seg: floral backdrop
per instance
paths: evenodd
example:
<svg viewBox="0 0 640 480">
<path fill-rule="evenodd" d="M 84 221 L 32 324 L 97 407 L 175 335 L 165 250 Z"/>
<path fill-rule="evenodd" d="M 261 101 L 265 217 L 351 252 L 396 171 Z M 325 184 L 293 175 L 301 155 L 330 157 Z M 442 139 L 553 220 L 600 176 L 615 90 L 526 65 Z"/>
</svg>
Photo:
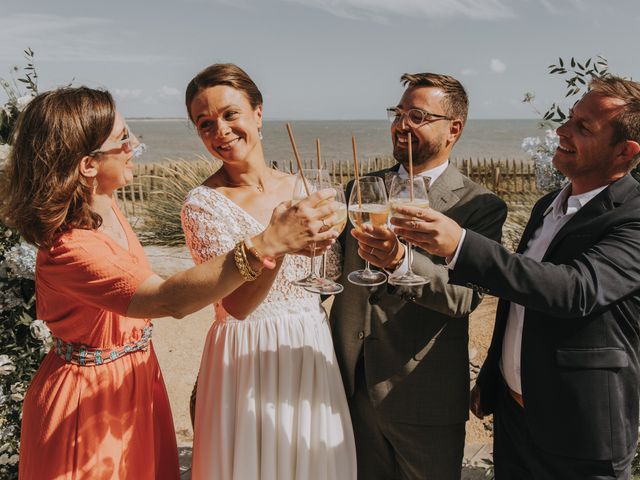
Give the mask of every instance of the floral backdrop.
<svg viewBox="0 0 640 480">
<path fill-rule="evenodd" d="M 22 403 L 26 389 L 42 358 L 51 346 L 51 335 L 44 322 L 35 318 L 35 285 L 34 280 L 36 251 L 34 247 L 22 241 L 16 232 L 0 222 L 0 478 L 10 480 L 17 478 Z M 37 77 L 33 63 L 33 52 L 29 49 L 24 52 L 28 62 L 21 78 L 14 77 L 21 69 L 14 67 L 9 81 L 0 77 L 0 84 L 6 92 L 8 100 L 0 109 L 0 180 L 2 180 L 2 171 L 11 150 L 10 143 L 12 129 L 20 112 L 37 93 Z"/>
</svg>

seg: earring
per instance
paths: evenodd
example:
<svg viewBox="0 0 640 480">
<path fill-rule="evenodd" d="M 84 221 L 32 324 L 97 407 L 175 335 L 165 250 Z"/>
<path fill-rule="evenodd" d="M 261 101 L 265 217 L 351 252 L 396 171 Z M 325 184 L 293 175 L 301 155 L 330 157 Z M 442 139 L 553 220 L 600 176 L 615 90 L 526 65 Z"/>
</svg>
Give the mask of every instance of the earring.
<svg viewBox="0 0 640 480">
<path fill-rule="evenodd" d="M 260 128 L 258 128 L 258 136 L 261 141 L 263 138 L 262 129 Z"/>
<path fill-rule="evenodd" d="M 92 186 L 92 191 L 93 195 L 95 195 L 97 191 L 98 181 L 97 183 L 97 178 L 94 177 L 93 179 Z"/>
</svg>

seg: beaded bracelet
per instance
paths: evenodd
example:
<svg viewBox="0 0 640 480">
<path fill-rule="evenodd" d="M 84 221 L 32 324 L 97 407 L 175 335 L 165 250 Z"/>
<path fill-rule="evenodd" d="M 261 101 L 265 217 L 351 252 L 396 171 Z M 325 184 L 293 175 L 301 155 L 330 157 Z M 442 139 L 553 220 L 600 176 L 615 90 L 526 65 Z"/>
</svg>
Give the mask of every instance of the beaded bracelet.
<svg viewBox="0 0 640 480">
<path fill-rule="evenodd" d="M 274 258 L 263 254 L 255 246 L 250 236 L 247 236 L 244 241 L 245 247 L 256 259 L 262 263 L 263 267 L 270 269 L 275 268 L 276 262 Z"/>
<path fill-rule="evenodd" d="M 253 281 L 257 279 L 261 272 L 256 272 L 251 266 L 246 256 L 246 250 L 245 252 L 244 242 L 238 242 L 234 249 L 234 260 L 240 274 L 245 281 Z"/>
</svg>

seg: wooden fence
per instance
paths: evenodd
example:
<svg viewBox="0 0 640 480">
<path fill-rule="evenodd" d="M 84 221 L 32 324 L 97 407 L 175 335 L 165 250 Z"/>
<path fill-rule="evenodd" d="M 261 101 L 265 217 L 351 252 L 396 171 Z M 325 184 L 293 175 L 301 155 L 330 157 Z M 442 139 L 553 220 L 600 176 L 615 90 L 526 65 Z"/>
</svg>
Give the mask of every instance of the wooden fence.
<svg viewBox="0 0 640 480">
<path fill-rule="evenodd" d="M 157 164 L 137 164 L 134 168 L 134 179 L 130 184 L 116 191 L 116 198 L 124 212 L 129 217 L 142 215 L 145 209 L 145 204 L 158 196 L 165 194 L 167 182 L 174 182 L 179 178 L 183 183 L 191 181 L 194 187 L 217 169 L 219 165 L 206 160 L 185 161 Z M 451 162 L 464 174 L 476 182 L 491 190 L 500 196 L 510 198 L 521 196 L 529 197 L 540 195 L 537 190 L 533 165 L 530 161 L 511 159 L 455 159 Z M 324 165 L 334 182 L 344 185 L 354 177 L 353 163 L 333 162 Z M 376 157 L 366 159 L 360 162 L 360 174 L 364 175 L 393 166 L 397 162 L 391 157 Z M 273 163 L 273 167 L 286 172 L 297 172 L 296 164 L 292 160 L 281 164 Z M 303 168 L 315 168 L 311 162 L 305 162 Z"/>
</svg>

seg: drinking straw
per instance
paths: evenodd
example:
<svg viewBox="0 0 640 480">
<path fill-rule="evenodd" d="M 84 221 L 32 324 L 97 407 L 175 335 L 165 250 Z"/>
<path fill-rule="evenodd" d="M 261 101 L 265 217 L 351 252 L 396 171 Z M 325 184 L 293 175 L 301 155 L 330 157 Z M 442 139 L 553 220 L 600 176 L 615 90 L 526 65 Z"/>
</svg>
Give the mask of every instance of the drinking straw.
<svg viewBox="0 0 640 480">
<path fill-rule="evenodd" d="M 408 155 L 409 169 L 410 191 L 410 201 L 413 202 L 414 198 L 414 194 L 413 173 L 412 150 L 412 141 L 411 132 L 407 132 L 408 148 Z"/>
<path fill-rule="evenodd" d="M 354 169 L 355 181 L 357 189 L 357 193 L 359 208 L 362 209 L 362 204 L 361 191 L 359 181 L 359 173 L 357 155 L 356 141 L 355 136 L 352 135 L 352 145 L 353 153 Z"/>
<path fill-rule="evenodd" d="M 288 134 L 294 153 L 300 174 L 302 178 L 304 187 L 308 197 L 310 194 L 310 190 L 303 172 L 302 164 L 297 149 L 291 128 L 289 123 L 286 123 L 286 127 Z"/>
<path fill-rule="evenodd" d="M 321 168 L 321 156 L 320 143 L 320 139 L 318 138 L 316 138 L 316 142 L 317 158 L 317 168 L 320 172 Z"/>
</svg>

